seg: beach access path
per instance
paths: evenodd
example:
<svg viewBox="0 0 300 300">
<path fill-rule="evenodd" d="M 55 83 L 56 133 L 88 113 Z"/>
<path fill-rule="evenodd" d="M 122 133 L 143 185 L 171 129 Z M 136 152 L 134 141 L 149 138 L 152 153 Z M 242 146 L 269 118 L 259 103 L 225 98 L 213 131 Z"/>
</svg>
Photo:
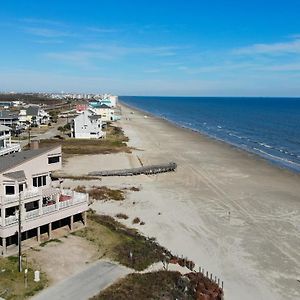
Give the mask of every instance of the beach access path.
<svg viewBox="0 0 300 300">
<path fill-rule="evenodd" d="M 82 175 L 91 171 L 140 167 L 140 160 L 144 165 L 157 164 L 173 161 L 178 165 L 176 172 L 149 176 L 111 177 L 103 177 L 101 181 L 82 181 L 65 180 L 63 184 L 70 187 L 99 185 L 115 188 L 127 188 L 127 197 L 125 201 L 95 201 L 91 207 L 99 213 L 114 216 L 118 213 L 125 213 L 129 218 L 123 221 L 126 225 L 136 228 L 148 237 L 156 237 L 158 242 L 179 256 L 184 255 L 209 272 L 223 281 L 226 300 L 263 300 L 300 299 L 300 259 L 300 176 L 287 170 L 281 169 L 256 156 L 186 129 L 177 127 L 165 121 L 123 106 L 121 125 L 129 139 L 129 146 L 134 147 L 133 152 L 104 155 L 92 155 L 69 158 L 64 164 L 64 173 Z M 132 224 L 134 217 L 139 217 L 145 225 Z M 133 193 L 128 188 L 134 186 L 141 190 Z"/>
<path fill-rule="evenodd" d="M 103 289 L 115 282 L 119 279 L 132 272 L 132 270 L 114 263 L 106 261 L 98 261 L 88 266 L 85 270 L 84 270 L 79 273 L 68 278 L 63 281 L 56 284 L 44 290 L 41 293 L 30 299 L 37 300 L 86 300 L 99 293 Z"/>
</svg>

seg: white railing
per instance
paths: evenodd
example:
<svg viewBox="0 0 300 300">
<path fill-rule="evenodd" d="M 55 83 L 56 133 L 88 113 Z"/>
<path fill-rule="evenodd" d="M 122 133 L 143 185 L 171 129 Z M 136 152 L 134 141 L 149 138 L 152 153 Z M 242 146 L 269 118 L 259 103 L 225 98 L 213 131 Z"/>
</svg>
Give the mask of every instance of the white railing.
<svg viewBox="0 0 300 300">
<path fill-rule="evenodd" d="M 18 218 L 15 216 L 8 216 L 10 217 L 6 217 L 5 220 L 5 225 L 10 225 L 18 222 Z"/>
<path fill-rule="evenodd" d="M 33 189 L 23 191 L 21 194 L 21 199 L 23 200 L 28 199 L 34 197 L 41 196 L 41 191 L 37 188 L 31 188 Z M 15 194 L 13 195 L 6 195 L 2 197 L 0 197 L 0 199 L 3 199 L 3 201 L 5 204 L 8 203 L 19 201 L 19 194 Z"/>
<path fill-rule="evenodd" d="M 26 216 L 25 217 L 26 219 L 30 219 L 35 218 L 39 216 L 39 209 L 36 209 L 28 212 L 26 212 Z"/>
<path fill-rule="evenodd" d="M 20 144 L 11 144 L 11 145 L 4 148 L 0 149 L 0 156 L 1 156 L 11 153 L 15 152 L 19 152 L 21 149 Z"/>
<path fill-rule="evenodd" d="M 88 199 L 87 194 L 83 193 L 75 192 L 73 194 L 73 202 L 74 204 L 88 201 Z"/>
<path fill-rule="evenodd" d="M 22 199 L 26 199 L 31 198 L 37 196 L 41 196 L 41 190 L 40 192 L 39 188 L 35 187 L 29 190 L 26 190 L 22 192 Z"/>
<path fill-rule="evenodd" d="M 72 199 L 68 200 L 67 200 L 59 202 L 59 209 L 66 208 L 67 207 L 72 206 L 73 202 L 72 204 Z"/>
<path fill-rule="evenodd" d="M 46 206 L 45 205 L 42 209 L 43 214 L 47 214 L 52 212 L 56 210 L 56 206 L 55 204 L 51 204 L 53 205 Z"/>
</svg>

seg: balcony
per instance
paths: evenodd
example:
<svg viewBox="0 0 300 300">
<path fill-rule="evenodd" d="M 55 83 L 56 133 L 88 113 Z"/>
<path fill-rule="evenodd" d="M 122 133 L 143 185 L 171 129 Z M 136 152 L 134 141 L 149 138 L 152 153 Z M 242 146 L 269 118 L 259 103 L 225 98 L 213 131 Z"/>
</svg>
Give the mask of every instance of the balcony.
<svg viewBox="0 0 300 300">
<path fill-rule="evenodd" d="M 43 206 L 40 208 L 25 212 L 23 207 L 22 216 L 22 222 L 24 222 L 35 219 L 43 217 L 52 213 L 58 213 L 72 207 L 76 207 L 76 205 L 83 204 L 87 205 L 88 201 L 88 194 L 80 193 L 69 190 L 64 190 L 60 191 L 59 189 L 52 189 L 52 193 L 56 192 L 60 194 L 59 198 L 56 203 L 50 201 L 51 204 Z M 7 226 L 15 224 L 18 222 L 18 214 L 12 215 L 5 218 L 1 220 L 0 226 Z M 38 189 L 35 190 L 27 191 L 23 194 L 29 197 L 38 196 L 42 197 L 42 192 Z M 14 201 L 18 200 L 18 195 L 13 195 L 9 196 L 5 196 L 5 200 L 9 199 L 9 201 Z M 23 197 L 22 200 L 26 198 Z M 49 192 L 49 190 L 46 191 Z"/>
<path fill-rule="evenodd" d="M 19 152 L 21 149 L 20 144 L 11 144 L 11 145 L 4 148 L 1 148 L 0 151 L 0 156 L 1 156 L 12 153 L 17 152 Z"/>
</svg>

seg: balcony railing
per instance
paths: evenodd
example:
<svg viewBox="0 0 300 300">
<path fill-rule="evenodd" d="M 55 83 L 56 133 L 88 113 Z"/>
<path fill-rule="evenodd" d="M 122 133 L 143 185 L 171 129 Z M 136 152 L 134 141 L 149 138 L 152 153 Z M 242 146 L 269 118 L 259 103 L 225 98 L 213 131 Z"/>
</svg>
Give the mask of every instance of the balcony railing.
<svg viewBox="0 0 300 300">
<path fill-rule="evenodd" d="M 5 225 L 7 226 L 18 222 L 18 218 L 16 216 L 12 215 L 13 216 L 6 217 L 5 220 Z"/>
<path fill-rule="evenodd" d="M 37 188 L 31 188 L 33 189 L 23 191 L 21 196 L 22 200 L 24 200 L 35 197 L 43 195 L 42 194 L 42 192 Z M 0 197 L 0 200 L 4 201 L 1 203 L 5 204 L 17 201 L 19 201 L 19 194 L 15 194 L 13 195 L 7 195 Z"/>
<path fill-rule="evenodd" d="M 21 150 L 20 145 L 21 144 L 11 144 L 11 146 L 6 146 L 8 147 L 2 148 L 0 150 L 0 156 L 1 156 L 11 153 L 15 152 L 19 152 Z"/>
<path fill-rule="evenodd" d="M 56 206 L 55 204 L 51 204 L 53 205 L 46 206 L 45 205 L 42 209 L 43 214 L 47 214 L 52 212 L 56 210 Z"/>
<path fill-rule="evenodd" d="M 30 211 L 26 212 L 22 212 L 22 214 L 26 220 L 28 220 L 43 216 L 52 212 L 58 211 L 81 203 L 88 202 L 88 194 L 80 193 L 69 190 L 63 190 L 59 201 L 55 204 L 51 204 L 47 206 L 43 206 L 41 210 L 37 209 Z M 0 226 L 8 226 L 14 224 L 18 222 L 18 215 L 12 215 L 7 217 L 6 217 L 3 224 L 0 217 Z M 25 194 L 29 197 L 39 195 L 41 196 L 40 190 L 34 189 L 29 193 Z M 13 195 L 11 196 L 15 196 L 15 199 L 18 199 L 19 196 Z M 12 199 L 14 197 L 8 197 Z"/>
<path fill-rule="evenodd" d="M 31 219 L 39 216 L 39 209 L 37 209 L 30 211 L 26 212 L 25 219 Z"/>
</svg>

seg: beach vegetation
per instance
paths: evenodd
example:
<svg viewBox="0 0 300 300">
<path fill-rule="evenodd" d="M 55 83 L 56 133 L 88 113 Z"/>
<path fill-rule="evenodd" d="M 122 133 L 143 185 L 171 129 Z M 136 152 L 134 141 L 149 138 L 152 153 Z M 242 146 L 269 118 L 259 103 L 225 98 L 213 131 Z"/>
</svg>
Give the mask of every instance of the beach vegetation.
<svg viewBox="0 0 300 300">
<path fill-rule="evenodd" d="M 88 193 L 90 198 L 96 200 L 102 200 L 107 201 L 109 200 L 122 201 L 125 199 L 125 195 L 124 191 L 117 189 L 111 189 L 105 186 L 94 186 L 91 188 L 87 188 L 83 186 L 77 186 L 75 189 L 76 192 L 87 193 Z"/>
<path fill-rule="evenodd" d="M 141 235 L 137 230 L 127 227 L 109 216 L 94 214 L 96 213 L 90 211 L 88 214 L 88 226 L 74 233 L 74 234 L 85 238 L 95 244 L 99 253 L 99 258 L 105 257 L 118 262 L 121 264 L 139 271 L 143 270 L 152 264 L 161 261 L 163 261 L 166 255 L 171 255 L 166 249 L 156 243 L 154 239 L 149 239 Z"/>
<path fill-rule="evenodd" d="M 116 214 L 115 216 L 120 219 L 125 219 L 125 220 L 129 218 L 126 214 L 120 213 Z"/>
</svg>

